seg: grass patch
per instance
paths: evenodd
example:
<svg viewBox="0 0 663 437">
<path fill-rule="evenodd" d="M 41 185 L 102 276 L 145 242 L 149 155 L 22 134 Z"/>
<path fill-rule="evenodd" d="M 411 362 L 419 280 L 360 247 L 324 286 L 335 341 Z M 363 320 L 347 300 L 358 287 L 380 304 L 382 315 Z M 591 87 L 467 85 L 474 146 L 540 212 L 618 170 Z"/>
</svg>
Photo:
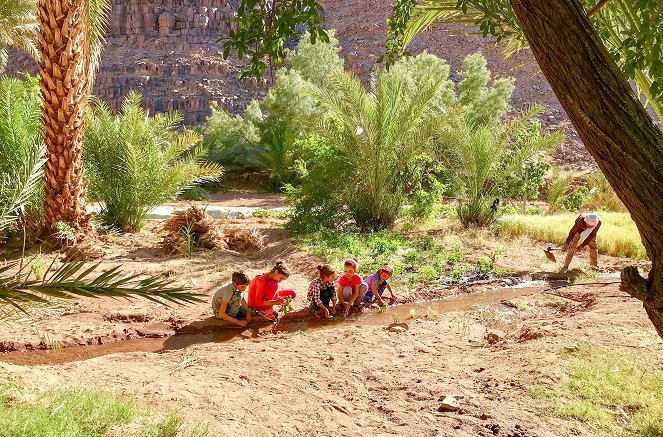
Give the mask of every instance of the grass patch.
<svg viewBox="0 0 663 437">
<path fill-rule="evenodd" d="M 663 436 L 663 379 L 656 353 L 637 354 L 616 348 L 599 348 L 582 346 L 577 352 L 564 352 L 564 356 L 568 357 L 570 368 L 568 380 L 555 391 L 539 386 L 530 387 L 529 392 L 531 396 L 548 404 L 544 411 L 558 417 L 580 421 L 591 427 L 600 436 Z"/>
<path fill-rule="evenodd" d="M 293 216 L 293 213 L 291 209 L 285 210 L 269 210 L 259 209 L 254 211 L 252 215 L 253 217 L 264 218 L 281 218 L 285 219 Z"/>
<path fill-rule="evenodd" d="M 409 238 L 396 231 L 384 231 L 362 234 L 343 232 L 321 231 L 299 237 L 304 250 L 323 259 L 330 264 L 341 267 L 344 259 L 353 257 L 359 260 L 359 273 L 365 276 L 376 272 L 381 265 L 388 263 L 394 267 L 394 284 L 404 286 L 417 286 L 432 285 L 457 281 L 468 275 L 477 274 L 495 274 L 494 264 L 500 250 L 479 258 L 475 263 L 467 263 L 461 246 L 446 247 L 428 235 L 416 238 Z"/>
<path fill-rule="evenodd" d="M 600 253 L 618 257 L 626 257 L 641 260 L 647 260 L 646 253 L 635 224 L 627 213 L 605 212 L 600 213 L 602 223 L 598 236 L 598 247 Z M 548 242 L 559 245 L 563 245 L 578 214 L 558 214 L 545 216 L 529 215 L 506 215 L 500 221 L 500 230 L 512 236 L 526 235 L 536 240 Z"/>
<path fill-rule="evenodd" d="M 123 427 L 131 428 L 132 432 L 120 434 L 144 437 L 171 437 L 180 436 L 203 437 L 212 435 L 206 427 L 198 426 L 190 430 L 184 429 L 182 419 L 178 411 L 171 411 L 155 419 L 154 413 L 132 400 L 111 393 L 85 388 L 73 388 L 40 392 L 23 390 L 11 385 L 0 385 L 0 433 L 3 437 L 52 436 L 106 436 Z"/>
<path fill-rule="evenodd" d="M 74 435 L 95 436 L 104 436 L 113 426 L 130 422 L 138 416 L 139 408 L 135 402 L 110 394 L 102 393 L 89 389 L 71 389 L 50 391 L 38 394 L 36 399 L 31 399 L 11 386 L 4 386 L 0 392 L 0 428 L 3 436 L 11 437 L 38 436 L 70 436 Z"/>
</svg>

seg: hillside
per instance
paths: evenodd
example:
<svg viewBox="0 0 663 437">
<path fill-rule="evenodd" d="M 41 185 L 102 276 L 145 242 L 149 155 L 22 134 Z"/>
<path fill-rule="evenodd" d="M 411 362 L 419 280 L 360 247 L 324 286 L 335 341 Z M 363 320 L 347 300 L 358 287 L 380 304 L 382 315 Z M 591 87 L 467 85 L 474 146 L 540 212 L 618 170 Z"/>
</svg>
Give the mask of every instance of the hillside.
<svg viewBox="0 0 663 437">
<path fill-rule="evenodd" d="M 203 124 L 213 102 L 233 113 L 240 112 L 248 102 L 263 95 L 267 88 L 265 82 L 240 82 L 237 78 L 241 65 L 236 59 L 224 60 L 217 39 L 227 34 L 234 13 L 233 2 L 212 0 L 113 0 L 112 16 L 107 35 L 107 42 L 94 90 L 96 95 L 109 102 L 114 109 L 119 109 L 123 97 L 131 90 L 140 91 L 144 97 L 144 106 L 153 112 L 176 110 L 182 111 L 186 125 Z M 506 60 L 490 41 L 479 36 L 458 36 L 452 27 L 434 28 L 417 38 L 412 45 L 413 54 L 426 50 L 447 60 L 452 67 L 452 80 L 459 80 L 456 73 L 465 55 L 480 51 L 484 53 L 494 74 L 516 77 L 517 86 L 512 103 L 516 110 L 535 102 L 543 103 L 547 107 L 543 122 L 546 127 L 558 126 L 568 120 L 530 53 L 525 52 Z M 390 12 L 390 3 L 380 0 L 323 0 L 326 26 L 336 29 L 347 67 L 367 81 L 375 61 L 382 51 L 386 33 L 385 20 Z M 555 162 L 584 170 L 595 165 L 574 131 L 568 128 L 568 140 L 555 153 Z M 24 56 L 13 54 L 8 72 L 27 71 L 36 73 L 34 62 Z"/>
</svg>

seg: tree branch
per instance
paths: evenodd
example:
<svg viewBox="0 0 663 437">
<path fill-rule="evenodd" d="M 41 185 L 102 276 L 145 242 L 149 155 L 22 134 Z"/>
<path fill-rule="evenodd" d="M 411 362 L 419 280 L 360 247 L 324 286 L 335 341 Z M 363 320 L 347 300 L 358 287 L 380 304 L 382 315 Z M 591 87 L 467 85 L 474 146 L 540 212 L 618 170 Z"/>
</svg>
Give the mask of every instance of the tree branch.
<svg viewBox="0 0 663 437">
<path fill-rule="evenodd" d="M 625 292 L 644 303 L 650 302 L 653 296 L 650 290 L 648 289 L 646 281 L 639 273 L 637 267 L 633 266 L 628 266 L 621 273 L 621 283 L 619 289 Z"/>
<path fill-rule="evenodd" d="M 588 18 L 590 18 L 598 12 L 604 5 L 610 1 L 611 0 L 601 0 L 598 4 L 593 7 L 587 14 Z"/>
</svg>

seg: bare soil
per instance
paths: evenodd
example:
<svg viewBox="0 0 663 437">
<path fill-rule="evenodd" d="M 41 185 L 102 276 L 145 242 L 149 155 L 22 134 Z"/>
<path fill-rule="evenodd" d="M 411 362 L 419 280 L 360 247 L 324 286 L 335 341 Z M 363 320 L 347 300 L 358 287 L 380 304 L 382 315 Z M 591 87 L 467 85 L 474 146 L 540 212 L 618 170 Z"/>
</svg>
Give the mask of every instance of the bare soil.
<svg viewBox="0 0 663 437">
<path fill-rule="evenodd" d="M 485 294 L 407 305 L 380 313 L 376 310 L 324 321 L 304 312 L 306 289 L 319 260 L 300 250 L 279 219 L 251 218 L 223 221 L 224 226 L 257 227 L 266 234 L 267 248 L 251 256 L 222 251 L 198 252 L 189 257 L 164 255 L 159 248 L 161 223 L 153 222 L 137 235 L 104 236 L 99 244 L 104 253 L 102 267 L 121 265 L 128 271 L 162 275 L 209 297 L 216 285 L 228 280 L 233 269 L 245 269 L 251 276 L 263 272 L 279 258 L 288 262 L 294 274 L 283 284 L 300 291 L 294 305 L 299 313 L 277 325 L 257 323 L 245 329 L 231 328 L 211 319 L 210 302 L 169 307 L 140 300 L 82 299 L 60 302 L 53 309 L 32 308 L 32 321 L 9 324 L 0 331 L 0 349 L 13 352 L 0 353 L 0 380 L 38 389 L 83 383 L 133 396 L 157 409 L 179 409 L 189 423 L 207 422 L 215 435 L 318 435 L 322 436 L 381 435 L 534 436 L 591 435 L 591 430 L 579 423 L 546 416 L 527 389 L 536 383 L 554 389 L 568 373 L 559 351 L 574 344 L 626 347 L 658 356 L 663 365 L 663 348 L 640 303 L 619 291 L 617 284 L 576 286 L 542 293 L 543 287 L 500 291 L 504 283 L 487 283 L 474 287 L 437 290 L 395 290 L 408 302 L 480 291 Z M 556 267 L 543 257 L 543 245 L 524 238 L 504 242 L 488 232 L 466 232 L 447 226 L 426 231 L 445 244 L 461 243 L 468 257 L 484 256 L 497 247 L 505 248 L 498 265 L 512 268 L 521 278 L 557 280 Z M 601 256 L 599 262 L 605 270 L 593 282 L 618 282 L 617 270 L 631 261 Z M 452 394 L 460 402 L 458 411 L 443 411 L 441 399 Z M 249 207 L 251 202 L 278 203 L 278 199 L 261 196 L 240 204 Z M 406 324 L 404 328 L 387 329 L 395 320 Z M 587 265 L 584 253 L 574 263 Z"/>
</svg>

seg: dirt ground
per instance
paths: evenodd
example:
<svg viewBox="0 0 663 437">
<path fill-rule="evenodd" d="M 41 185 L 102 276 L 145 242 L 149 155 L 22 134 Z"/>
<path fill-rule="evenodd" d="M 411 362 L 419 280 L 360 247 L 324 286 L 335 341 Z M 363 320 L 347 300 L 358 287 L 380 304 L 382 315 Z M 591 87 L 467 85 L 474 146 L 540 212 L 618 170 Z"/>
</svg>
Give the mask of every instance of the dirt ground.
<svg viewBox="0 0 663 437">
<path fill-rule="evenodd" d="M 504 282 L 484 284 L 473 289 L 421 290 L 395 290 L 408 301 L 481 291 L 486 293 L 434 302 L 409 303 L 381 314 L 376 310 L 328 321 L 309 317 L 297 321 L 285 319 L 280 325 L 256 324 L 245 329 L 225 327 L 211 320 L 210 294 L 215 286 L 227 280 L 234 269 L 245 269 L 251 276 L 263 272 L 278 259 L 286 260 L 294 273 L 283 285 L 300 290 L 294 309 L 304 309 L 307 284 L 314 278 L 317 259 L 300 251 L 278 219 L 253 218 L 223 221 L 224 226 L 257 227 L 266 235 L 267 248 L 250 256 L 221 251 L 199 252 L 190 257 L 165 255 L 159 248 L 161 223 L 153 222 L 137 235 L 105 236 L 100 244 L 104 252 L 102 267 L 121 265 L 128 271 L 162 275 L 207 296 L 205 303 L 169 307 L 140 300 L 86 299 L 69 300 L 50 309 L 33 308 L 31 320 L 3 326 L 0 336 L 0 364 L 0 381 L 41 388 L 75 384 L 98 386 L 134 397 L 159 410 L 179 409 L 188 423 L 207 423 L 216 435 L 317 435 L 321 436 L 380 435 L 534 436 L 592 435 L 582 424 L 541 415 L 537 402 L 527 392 L 534 383 L 553 389 L 567 372 L 559 351 L 574 344 L 622 346 L 657 354 L 663 364 L 662 343 L 646 316 L 641 304 L 618 290 L 618 270 L 631 261 L 599 256 L 605 271 L 592 281 L 612 284 L 575 286 L 542 294 L 544 284 L 536 283 L 527 288 L 499 291 Z M 498 246 L 504 249 L 498 264 L 513 269 L 520 280 L 557 278 L 554 265 L 546 261 L 540 244 L 524 238 L 505 242 L 488 233 L 434 228 L 427 232 L 446 245 L 461 243 L 469 258 L 487 254 Z M 280 206 L 278 199 L 266 197 L 247 202 L 243 195 L 235 199 L 223 198 L 224 206 Z M 441 399 L 452 394 L 459 402 L 458 411 L 443 411 Z M 406 329 L 385 329 L 394 321 L 406 322 Z M 575 263 L 587 265 L 586 253 Z"/>
</svg>

